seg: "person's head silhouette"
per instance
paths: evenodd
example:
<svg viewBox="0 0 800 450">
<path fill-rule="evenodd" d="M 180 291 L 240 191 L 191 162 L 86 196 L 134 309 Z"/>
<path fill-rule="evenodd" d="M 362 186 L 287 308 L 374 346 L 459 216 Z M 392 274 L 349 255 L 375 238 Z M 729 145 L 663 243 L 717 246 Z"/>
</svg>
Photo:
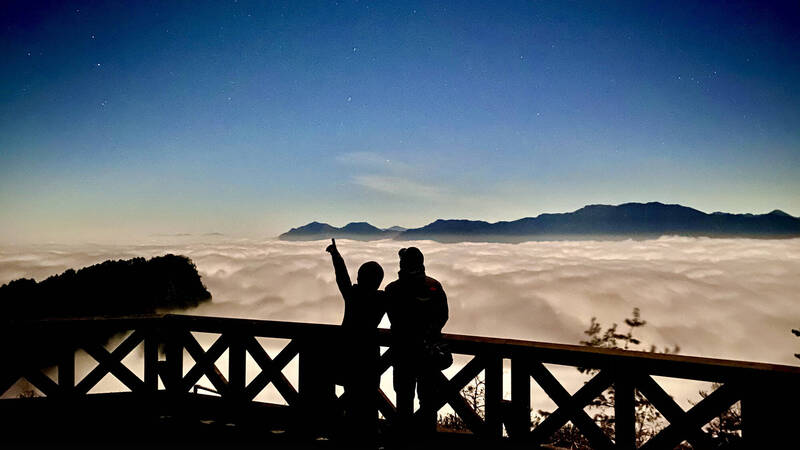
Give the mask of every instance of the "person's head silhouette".
<svg viewBox="0 0 800 450">
<path fill-rule="evenodd" d="M 367 290 L 377 290 L 382 282 L 384 275 L 382 267 L 376 261 L 370 261 L 361 265 L 358 271 L 357 280 L 358 285 Z"/>
<path fill-rule="evenodd" d="M 400 269 L 405 272 L 412 273 L 420 271 L 424 269 L 424 257 L 421 251 L 415 247 L 407 247 L 409 248 L 404 248 L 399 251 L 400 261 Z"/>
</svg>

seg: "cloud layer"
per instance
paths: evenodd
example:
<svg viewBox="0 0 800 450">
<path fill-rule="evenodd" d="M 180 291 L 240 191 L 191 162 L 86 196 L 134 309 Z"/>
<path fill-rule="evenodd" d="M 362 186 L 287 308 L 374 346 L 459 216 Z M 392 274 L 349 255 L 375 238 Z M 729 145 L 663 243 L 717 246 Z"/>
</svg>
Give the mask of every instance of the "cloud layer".
<svg viewBox="0 0 800 450">
<path fill-rule="evenodd" d="M 800 240 L 737 240 L 670 237 L 647 241 L 589 242 L 535 242 L 519 244 L 464 243 L 460 244 L 414 243 L 425 252 L 427 273 L 441 281 L 448 295 L 452 317 L 444 330 L 448 332 L 577 344 L 593 315 L 602 323 L 620 322 L 637 306 L 648 323 L 639 336 L 644 342 L 664 346 L 680 345 L 683 354 L 792 364 L 800 343 L 789 331 L 800 326 Z M 184 254 L 193 259 L 214 301 L 189 313 L 208 315 L 330 323 L 339 323 L 343 310 L 328 257 L 324 250 L 325 242 L 238 241 L 194 242 L 173 242 L 133 246 L 66 246 L 4 247 L 0 252 L 0 284 L 22 276 L 40 279 L 71 267 L 78 268 L 108 259 L 158 255 L 170 252 Z M 398 268 L 396 252 L 403 243 L 391 241 L 368 242 L 343 241 L 339 244 L 352 275 L 365 260 L 377 260 L 386 270 L 386 283 L 394 279 Z"/>
</svg>

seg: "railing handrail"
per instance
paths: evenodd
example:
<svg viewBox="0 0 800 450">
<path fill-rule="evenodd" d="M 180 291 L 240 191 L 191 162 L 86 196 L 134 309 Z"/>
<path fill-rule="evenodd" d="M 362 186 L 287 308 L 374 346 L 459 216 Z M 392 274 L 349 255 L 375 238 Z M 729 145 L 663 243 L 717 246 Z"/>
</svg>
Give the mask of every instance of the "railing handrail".
<svg viewBox="0 0 800 450">
<path fill-rule="evenodd" d="M 445 333 L 443 337 L 456 353 L 473 354 L 489 351 L 497 356 L 508 358 L 517 353 L 535 354 L 537 358 L 550 363 L 597 368 L 608 367 L 622 367 L 635 364 L 639 367 L 643 365 L 655 374 L 711 381 L 733 377 L 768 375 L 800 377 L 800 367 L 770 363 L 618 349 L 592 347 L 579 345 L 493 337 Z M 166 322 L 184 326 L 193 331 L 215 333 L 234 331 L 258 336 L 287 339 L 318 334 L 336 333 L 340 325 L 284 321 L 218 317 L 176 314 L 150 315 L 107 318 L 53 319 L 12 322 L 6 323 L 5 330 L 22 329 L 31 330 L 38 327 L 77 327 L 84 328 L 121 329 L 128 326 L 157 326 Z M 379 343 L 386 346 L 390 345 L 391 333 L 389 329 L 378 329 Z"/>
</svg>

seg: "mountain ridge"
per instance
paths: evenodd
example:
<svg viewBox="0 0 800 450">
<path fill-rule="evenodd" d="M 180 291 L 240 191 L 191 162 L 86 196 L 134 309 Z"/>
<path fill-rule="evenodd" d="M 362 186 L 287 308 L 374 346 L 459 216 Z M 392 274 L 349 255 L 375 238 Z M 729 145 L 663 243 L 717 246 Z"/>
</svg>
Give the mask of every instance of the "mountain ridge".
<svg viewBox="0 0 800 450">
<path fill-rule="evenodd" d="M 537 216 L 508 221 L 488 222 L 480 220 L 458 219 L 438 219 L 422 227 L 398 231 L 382 230 L 365 222 L 351 223 L 342 228 L 336 228 L 324 223 L 314 222 L 302 227 L 294 228 L 278 237 L 284 240 L 311 240 L 339 237 L 369 240 L 390 238 L 400 240 L 433 240 L 443 242 L 519 242 L 544 239 L 631 238 L 651 238 L 663 235 L 704 236 L 715 237 L 800 237 L 800 219 L 777 209 L 765 214 L 737 214 L 722 212 L 706 213 L 693 208 L 677 204 L 666 204 L 658 202 L 638 203 L 633 202 L 616 205 L 590 204 L 571 212 L 561 213 L 543 213 Z M 360 228 L 368 229 L 370 233 L 359 233 Z"/>
</svg>

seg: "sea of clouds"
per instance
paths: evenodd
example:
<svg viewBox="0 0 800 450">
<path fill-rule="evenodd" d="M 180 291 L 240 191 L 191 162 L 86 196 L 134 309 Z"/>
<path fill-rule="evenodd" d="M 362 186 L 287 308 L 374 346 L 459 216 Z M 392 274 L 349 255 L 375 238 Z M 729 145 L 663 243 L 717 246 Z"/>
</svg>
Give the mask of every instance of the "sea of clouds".
<svg viewBox="0 0 800 450">
<path fill-rule="evenodd" d="M 797 365 L 794 353 L 800 352 L 800 340 L 791 334 L 791 328 L 800 328 L 800 239 L 775 240 L 663 237 L 657 240 L 532 242 L 519 244 L 475 243 L 443 244 L 427 241 L 410 243 L 387 240 L 369 242 L 337 241 L 354 281 L 359 264 L 371 260 L 379 262 L 387 273 L 383 285 L 395 279 L 398 265 L 397 249 L 414 244 L 424 252 L 427 273 L 441 282 L 448 296 L 451 315 L 444 332 L 577 344 L 593 316 L 603 324 L 621 323 L 637 306 L 648 323 L 635 334 L 645 343 L 661 347 L 680 345 L 681 354 Z M 200 241 L 189 237 L 176 237 L 139 245 L 74 245 L 0 246 L 0 284 L 22 277 L 41 279 L 54 274 L 107 260 L 174 253 L 191 257 L 214 300 L 185 313 L 203 315 L 325 323 L 340 323 L 344 308 L 335 283 L 329 255 L 324 251 L 328 241 L 300 242 L 237 240 L 207 237 Z"/>
</svg>

